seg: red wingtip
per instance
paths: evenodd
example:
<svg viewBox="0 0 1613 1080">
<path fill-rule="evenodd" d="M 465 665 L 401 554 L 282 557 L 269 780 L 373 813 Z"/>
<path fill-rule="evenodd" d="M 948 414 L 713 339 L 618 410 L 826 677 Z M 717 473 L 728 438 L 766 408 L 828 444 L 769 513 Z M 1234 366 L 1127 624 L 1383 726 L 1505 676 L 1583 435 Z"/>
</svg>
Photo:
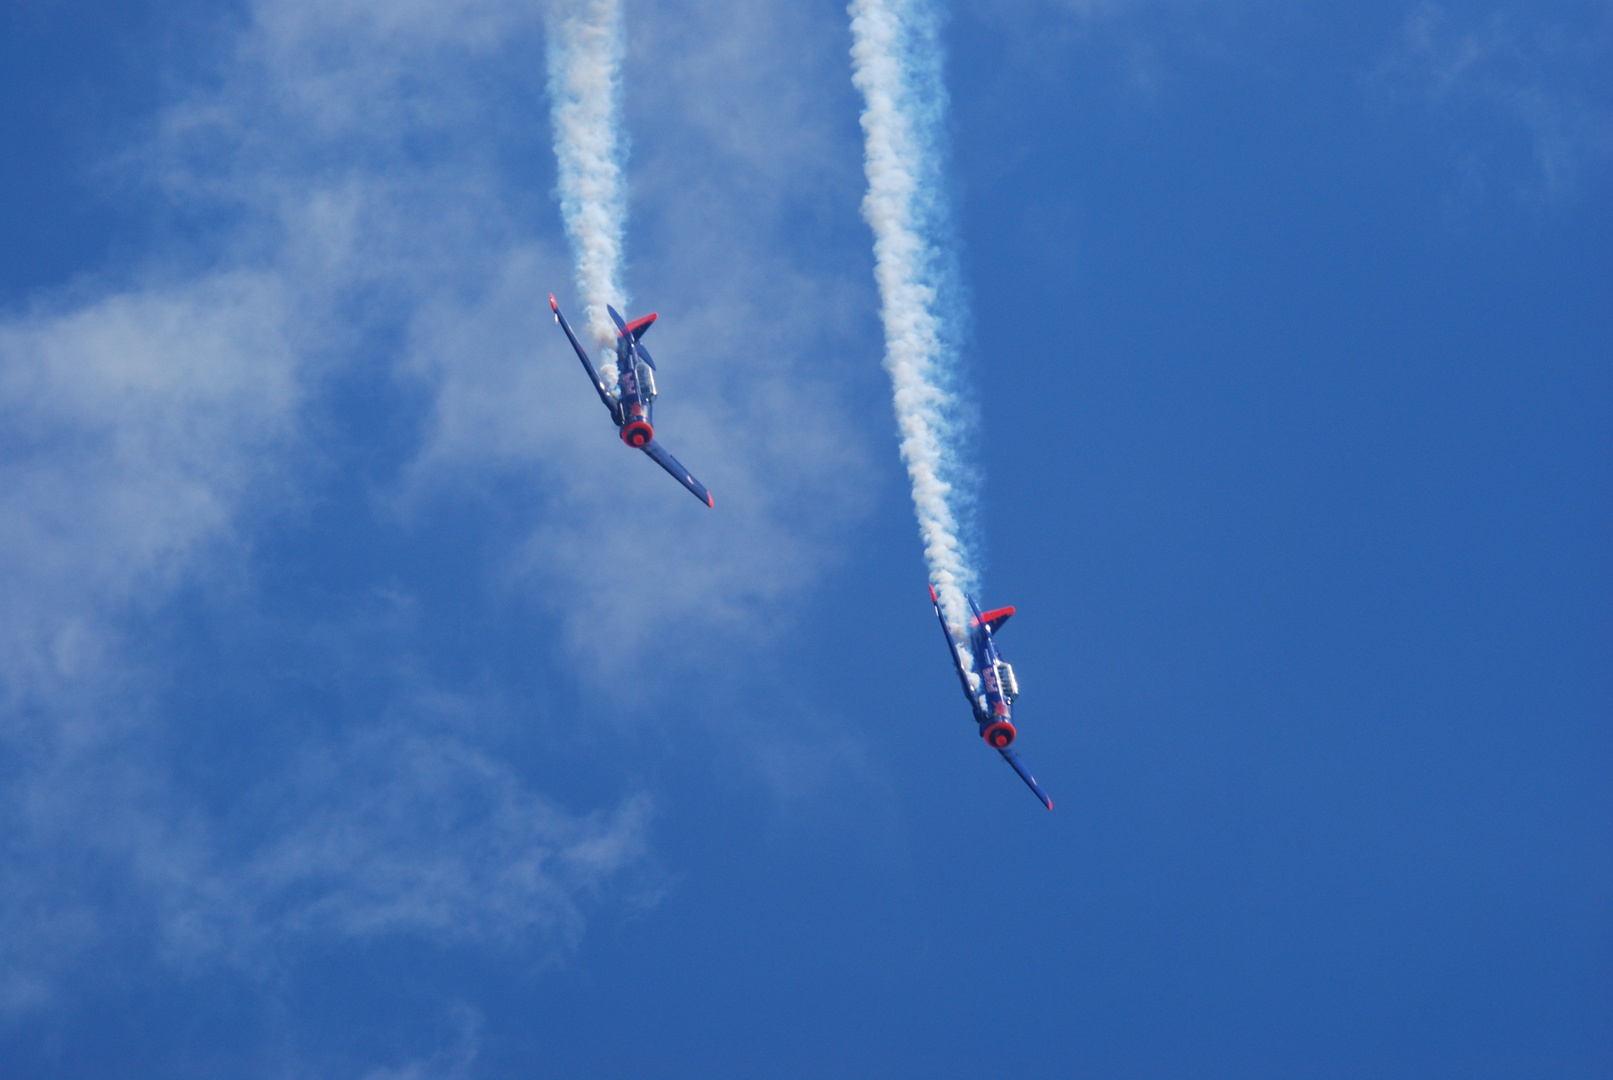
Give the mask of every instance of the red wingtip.
<svg viewBox="0 0 1613 1080">
<path fill-rule="evenodd" d="M 549 302 L 553 311 L 558 312 L 558 306 L 554 294 L 550 293 L 549 296 Z"/>
<path fill-rule="evenodd" d="M 709 508 L 714 508 L 714 498 L 708 490 L 706 502 Z"/>
<path fill-rule="evenodd" d="M 938 598 L 932 583 L 929 587 L 929 591 L 932 599 L 932 603 L 938 604 Z"/>
</svg>

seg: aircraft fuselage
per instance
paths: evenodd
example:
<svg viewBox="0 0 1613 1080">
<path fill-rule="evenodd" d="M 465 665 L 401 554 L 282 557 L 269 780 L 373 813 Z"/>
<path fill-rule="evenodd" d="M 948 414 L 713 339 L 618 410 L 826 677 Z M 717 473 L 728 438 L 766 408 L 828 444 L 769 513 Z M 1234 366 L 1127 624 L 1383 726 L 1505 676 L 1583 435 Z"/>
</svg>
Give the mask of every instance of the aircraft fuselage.
<svg viewBox="0 0 1613 1080">
<path fill-rule="evenodd" d="M 641 449 L 653 439 L 653 375 L 641 380 L 641 369 L 631 336 L 624 333 L 617 338 L 617 382 L 616 395 L 621 417 L 621 439 L 630 446 Z"/>
<path fill-rule="evenodd" d="M 1004 671 L 1009 670 L 997 650 L 989 620 L 981 614 L 971 599 L 970 603 L 973 614 L 969 629 L 971 650 L 980 686 L 971 703 L 982 737 L 999 750 L 1012 742 L 1016 734 L 1012 721 L 1012 704 L 1015 694 L 1011 688 L 1004 686 Z"/>
</svg>

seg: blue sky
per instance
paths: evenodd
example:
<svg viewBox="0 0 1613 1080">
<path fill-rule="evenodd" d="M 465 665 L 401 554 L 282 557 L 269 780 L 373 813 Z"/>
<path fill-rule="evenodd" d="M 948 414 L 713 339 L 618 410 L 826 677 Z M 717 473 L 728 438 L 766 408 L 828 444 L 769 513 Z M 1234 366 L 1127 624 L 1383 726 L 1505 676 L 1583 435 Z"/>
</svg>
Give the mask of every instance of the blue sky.
<svg viewBox="0 0 1613 1080">
<path fill-rule="evenodd" d="M 711 512 L 615 441 L 543 303 L 571 291 L 543 89 L 543 4 L 485 0 L 265 0 L 235 5 L 27 0 L 0 13 L 0 828 L 0 1060 L 14 1077 L 456 1078 L 530 1076 L 1604 1077 L 1613 1067 L 1613 706 L 1609 494 L 1613 268 L 1613 10 L 1605 3 L 956 2 L 947 29 L 953 198 L 967 291 L 988 605 L 1019 605 L 1000 642 L 1021 678 L 1020 747 L 1057 804 L 1047 814 L 975 736 L 933 622 L 884 376 L 845 9 L 837 3 L 628 3 L 626 85 L 633 311 L 657 310 L 658 431 L 717 496 Z"/>
</svg>

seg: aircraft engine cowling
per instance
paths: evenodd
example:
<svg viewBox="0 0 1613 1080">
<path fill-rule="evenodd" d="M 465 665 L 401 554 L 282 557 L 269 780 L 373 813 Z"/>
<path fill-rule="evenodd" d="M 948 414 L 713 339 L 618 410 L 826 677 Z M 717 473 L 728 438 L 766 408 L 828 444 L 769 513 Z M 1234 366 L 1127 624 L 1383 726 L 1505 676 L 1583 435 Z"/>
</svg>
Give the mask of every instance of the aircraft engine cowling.
<svg viewBox="0 0 1613 1080">
<path fill-rule="evenodd" d="M 624 442 L 631 447 L 641 449 L 652 441 L 654 435 L 652 426 L 644 420 L 633 420 L 623 426 L 621 430 L 621 437 Z"/>
<path fill-rule="evenodd" d="M 981 734 L 987 743 L 997 749 L 1002 749 L 1010 745 L 1015 739 L 1016 731 L 1011 722 L 1004 720 L 999 720 L 983 728 Z"/>
</svg>

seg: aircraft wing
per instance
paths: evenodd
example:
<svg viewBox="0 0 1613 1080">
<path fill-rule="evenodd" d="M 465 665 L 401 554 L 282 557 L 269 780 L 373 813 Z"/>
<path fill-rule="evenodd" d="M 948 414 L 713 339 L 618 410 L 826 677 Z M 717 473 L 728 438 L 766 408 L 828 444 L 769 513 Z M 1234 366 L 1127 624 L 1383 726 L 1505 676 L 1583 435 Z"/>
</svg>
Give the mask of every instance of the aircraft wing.
<svg viewBox="0 0 1613 1080">
<path fill-rule="evenodd" d="M 1009 747 L 1003 747 L 998 749 L 1003 757 L 1025 782 L 1049 811 L 1053 808 L 1051 800 L 1015 752 Z"/>
<path fill-rule="evenodd" d="M 659 440 L 652 438 L 651 442 L 642 447 L 643 451 L 691 492 L 709 507 L 714 507 L 714 501 L 709 491 L 698 481 L 660 444 Z"/>
<path fill-rule="evenodd" d="M 560 312 L 554 296 L 550 294 L 551 308 L 557 321 L 562 328 L 573 347 L 602 401 L 611 413 L 612 418 L 619 427 L 623 423 L 619 405 L 611 395 L 571 328 Z"/>
<path fill-rule="evenodd" d="M 933 604 L 944 635 L 947 641 L 951 658 L 957 671 L 966 700 L 970 702 L 972 711 L 975 707 L 974 697 L 962 664 L 959 648 L 940 608 L 938 598 L 932 585 L 929 589 Z"/>
</svg>

